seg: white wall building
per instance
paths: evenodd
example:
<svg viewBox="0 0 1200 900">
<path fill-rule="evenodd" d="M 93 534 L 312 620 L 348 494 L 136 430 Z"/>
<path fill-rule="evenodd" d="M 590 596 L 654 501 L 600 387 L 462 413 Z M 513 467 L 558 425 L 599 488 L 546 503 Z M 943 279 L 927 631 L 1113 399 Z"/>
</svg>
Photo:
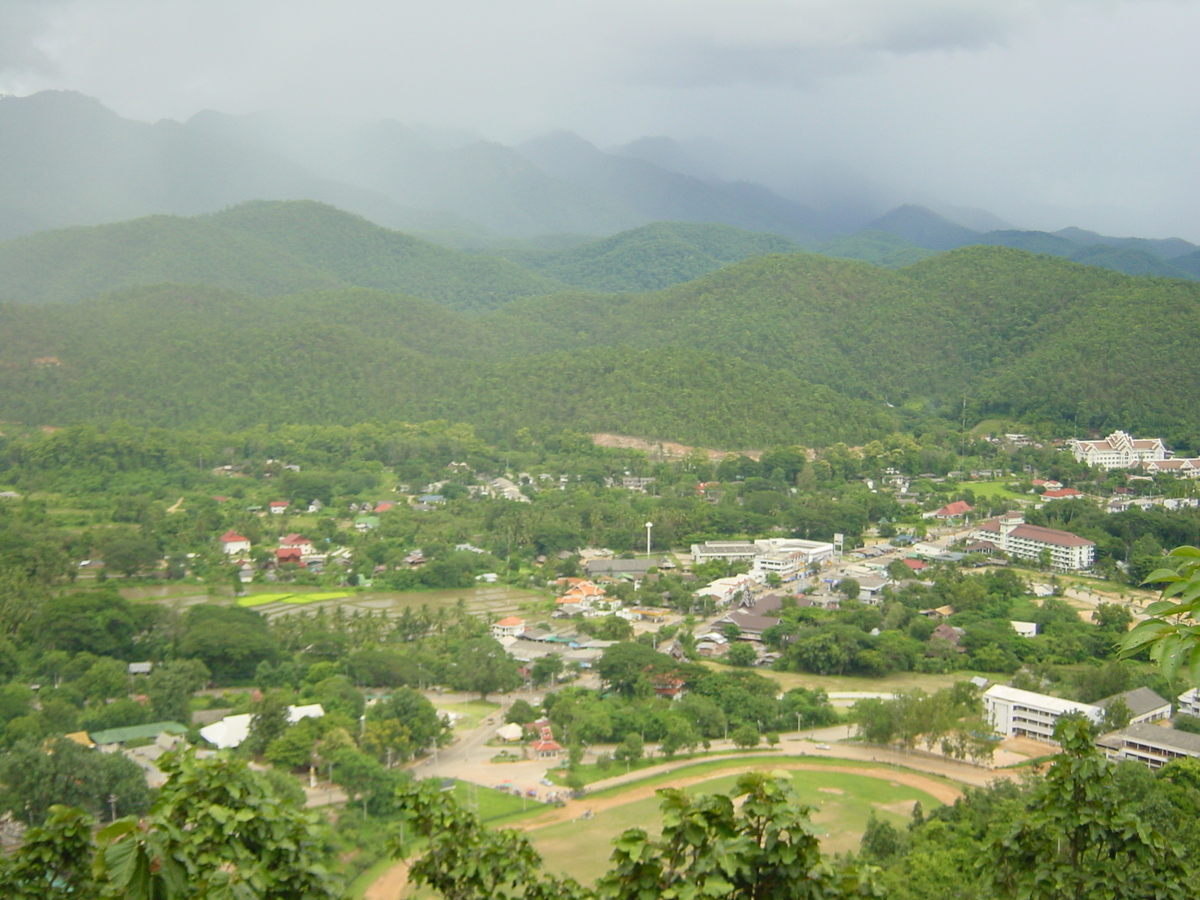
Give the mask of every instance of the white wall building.
<svg viewBox="0 0 1200 900">
<path fill-rule="evenodd" d="M 694 564 L 701 564 L 716 560 L 731 561 L 751 561 L 761 552 L 754 543 L 747 541 L 707 541 L 702 544 L 693 544 L 690 549 Z"/>
<path fill-rule="evenodd" d="M 772 552 L 755 557 L 751 566 L 751 574 L 757 579 L 763 582 L 768 574 L 775 574 L 784 580 L 788 580 L 800 572 L 805 566 L 802 554 L 798 552 Z"/>
<path fill-rule="evenodd" d="M 750 589 L 754 582 L 748 575 L 739 575 L 718 579 L 706 586 L 701 588 L 695 592 L 696 596 L 711 596 L 718 605 L 727 605 L 744 592 Z"/>
<path fill-rule="evenodd" d="M 1020 514 L 1008 514 L 983 523 L 972 532 L 972 539 L 989 541 L 1009 555 L 1036 561 L 1041 558 L 1043 551 L 1049 551 L 1051 567 L 1061 570 L 1078 570 L 1090 568 L 1094 562 L 1095 546 L 1093 542 L 1064 531 L 1026 524 Z"/>
<path fill-rule="evenodd" d="M 1177 699 L 1177 712 L 1189 715 L 1200 717 L 1200 688 L 1192 688 L 1182 694 Z"/>
<path fill-rule="evenodd" d="M 761 554 L 774 553 L 792 553 L 799 554 L 801 560 L 805 566 L 823 562 L 833 557 L 835 553 L 835 547 L 833 543 L 815 541 L 793 538 L 771 538 L 757 540 L 753 542 Z"/>
<path fill-rule="evenodd" d="M 699 564 L 716 559 L 728 561 L 753 561 L 762 557 L 784 555 L 795 557 L 801 567 L 825 561 L 834 555 L 835 548 L 832 543 L 790 538 L 771 538 L 753 541 L 708 541 L 702 544 L 692 544 L 691 551 L 694 563 Z M 779 571 L 768 567 L 773 564 L 769 562 L 763 571 Z M 784 565 L 780 562 L 773 565 Z"/>
<path fill-rule="evenodd" d="M 1007 737 L 1026 736 L 1045 741 L 1053 742 L 1053 731 L 1058 720 L 1062 715 L 1073 712 L 1080 712 L 1098 724 L 1104 716 L 1104 710 L 1100 707 L 1000 685 L 994 685 L 983 694 L 985 712 L 995 731 Z"/>
<path fill-rule="evenodd" d="M 1192 757 L 1200 757 L 1200 736 L 1151 724 L 1134 724 L 1104 739 L 1103 744 L 1110 758 L 1139 761 L 1153 769 L 1159 768 L 1171 760 Z"/>
<path fill-rule="evenodd" d="M 1132 468 L 1140 465 L 1144 462 L 1168 459 L 1170 455 L 1161 438 L 1137 439 L 1122 431 L 1116 431 L 1101 440 L 1089 441 L 1071 440 L 1069 448 L 1077 461 L 1108 470 L 1120 468 Z"/>
<path fill-rule="evenodd" d="M 1142 463 L 1143 470 L 1150 474 L 1172 474 L 1178 477 L 1191 478 L 1200 478 L 1200 458 L 1173 458 L 1158 460 L 1149 460 Z"/>
</svg>

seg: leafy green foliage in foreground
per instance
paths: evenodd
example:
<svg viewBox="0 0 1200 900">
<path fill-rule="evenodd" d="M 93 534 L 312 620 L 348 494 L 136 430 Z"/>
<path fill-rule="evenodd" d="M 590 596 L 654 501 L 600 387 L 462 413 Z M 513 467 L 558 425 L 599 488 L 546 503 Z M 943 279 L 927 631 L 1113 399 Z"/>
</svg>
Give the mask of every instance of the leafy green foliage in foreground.
<svg viewBox="0 0 1200 900">
<path fill-rule="evenodd" d="M 1123 653 L 1131 655 L 1148 646 L 1152 660 L 1161 666 L 1168 677 L 1183 668 L 1193 684 L 1200 684 L 1200 548 L 1185 546 L 1170 551 L 1168 566 L 1154 570 L 1145 581 L 1149 584 L 1163 584 L 1162 598 L 1147 608 L 1147 618 L 1140 622 L 1123 640 Z"/>
<path fill-rule="evenodd" d="M 265 780 L 229 756 L 201 762 L 190 756 L 165 756 L 159 760 L 170 779 L 145 818 L 127 817 L 108 825 L 97 834 L 93 845 L 89 818 L 81 810 L 54 806 L 45 825 L 27 833 L 25 844 L 12 856 L 0 862 L 0 892 L 7 898 L 79 898 L 121 897 L 130 900 L 173 900 L 183 897 L 207 900 L 320 900 L 341 895 L 325 864 L 324 836 L 314 816 L 278 799 Z"/>
<path fill-rule="evenodd" d="M 917 810 L 907 833 L 877 820 L 868 825 L 862 844 L 863 858 L 882 866 L 881 882 L 891 900 L 1010 900 L 1174 900 L 1194 896 L 1196 836 L 1191 826 L 1200 802 L 1200 766 L 1196 760 L 1176 760 L 1154 773 L 1137 763 L 1109 763 L 1094 746 L 1090 723 L 1081 718 L 1063 717 L 1057 734 L 1063 749 L 1043 776 L 1032 775 L 1024 785 L 1002 782 L 971 791 L 952 806 L 936 809 L 926 818 Z"/>
</svg>

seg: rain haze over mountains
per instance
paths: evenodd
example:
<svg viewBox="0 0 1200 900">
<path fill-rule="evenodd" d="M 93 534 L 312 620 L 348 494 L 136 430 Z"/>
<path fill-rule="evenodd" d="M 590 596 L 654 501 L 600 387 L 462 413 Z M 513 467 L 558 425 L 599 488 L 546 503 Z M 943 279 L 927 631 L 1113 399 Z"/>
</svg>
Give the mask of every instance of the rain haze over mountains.
<svg viewBox="0 0 1200 900">
<path fill-rule="evenodd" d="M 722 222 L 810 242 L 873 224 L 900 205 L 919 205 L 972 232 L 1077 228 L 1110 235 L 1200 240 L 1194 197 L 1198 179 L 1195 38 L 1200 32 L 1200 6 L 1163 0 L 949 0 L 812 2 L 631 0 L 472 2 L 150 2 L 146 0 L 10 0 L 0 7 L 0 90 L 13 96 L 0 104 L 0 195 L 5 237 L 71 224 L 89 224 L 160 212 L 197 214 L 255 197 L 320 199 L 393 227 L 431 232 L 477 229 L 521 237 L 559 232 L 602 235 L 661 219 Z M 1158 256 L 1171 259 L 1191 250 L 1182 242 Z M 922 212 L 905 219 L 903 228 L 920 232 Z M 920 246 L 958 241 L 942 232 Z"/>
</svg>

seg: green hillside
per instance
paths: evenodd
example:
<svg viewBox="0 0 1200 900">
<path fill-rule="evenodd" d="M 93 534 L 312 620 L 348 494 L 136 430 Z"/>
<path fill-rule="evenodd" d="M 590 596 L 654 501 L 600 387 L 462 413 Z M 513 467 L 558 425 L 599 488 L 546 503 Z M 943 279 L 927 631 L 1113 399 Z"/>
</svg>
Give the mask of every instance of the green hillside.
<svg viewBox="0 0 1200 900">
<path fill-rule="evenodd" d="M 190 218 L 157 216 L 111 225 L 74 228 L 45 232 L 0 243 L 0 298 L 21 303 L 74 303 L 114 290 L 166 282 L 200 284 L 262 296 L 355 286 L 420 296 L 463 311 L 479 311 L 494 308 L 516 299 L 550 292 L 562 286 L 502 259 L 455 251 L 373 224 L 362 218 L 313 201 L 260 201 L 240 205 L 213 215 Z"/>
<path fill-rule="evenodd" d="M 916 246 L 903 238 L 883 231 L 864 230 L 848 235 L 844 235 L 821 242 L 809 248 L 814 252 L 831 257 L 863 261 L 888 268 L 896 268 L 906 266 L 935 255 L 938 251 Z"/>
<path fill-rule="evenodd" d="M 119 418 L 174 427 L 203 424 L 226 429 L 293 422 L 346 424 L 376 418 L 447 419 L 477 423 L 486 430 L 512 433 L 523 427 L 631 431 L 640 434 L 744 447 L 759 440 L 860 441 L 881 430 L 895 430 L 895 421 L 874 405 L 838 397 L 835 393 L 752 363 L 674 348 L 646 351 L 600 348 L 570 353 L 551 348 L 533 356 L 498 348 L 486 320 L 466 318 L 430 302 L 363 290 L 264 299 L 203 288 L 156 285 L 72 306 L 0 306 L 0 419 L 36 424 Z M 779 385 L 782 396 L 760 389 L 767 382 Z"/>
<path fill-rule="evenodd" d="M 19 303 L 73 303 L 132 286 L 169 282 L 204 284 L 260 295 L 287 293 L 308 289 L 337 287 L 342 283 L 332 274 L 249 235 L 232 234 L 207 220 L 165 216 L 154 216 L 118 224 L 49 231 L 0 243 L 0 298 Z"/>
<path fill-rule="evenodd" d="M 490 315 L 469 317 L 431 301 L 362 287 L 265 298 L 211 288 L 164 285 L 134 289 L 76 305 L 0 306 L 0 418 L 37 425 L 119 417 L 141 422 L 246 427 L 262 422 L 346 423 L 374 418 L 455 419 L 509 435 L 522 427 L 609 430 L 727 446 L 758 446 L 776 441 L 864 441 L 902 426 L 930 427 L 934 415 L 958 423 L 966 400 L 968 418 L 1043 418 L 1090 428 L 1150 430 L 1191 443 L 1200 427 L 1190 388 L 1200 381 L 1200 285 L 1179 280 L 1140 278 L 1008 248 L 975 246 L 951 251 L 897 271 L 803 253 L 754 258 L 656 293 L 603 295 L 579 291 L 519 300 Z"/>
<path fill-rule="evenodd" d="M 896 272 L 804 254 L 751 260 L 656 294 L 603 301 L 566 297 L 517 303 L 495 316 L 496 332 L 516 344 L 586 347 L 597 343 L 649 348 L 673 344 L 746 359 L 853 396 L 957 416 L 965 394 L 973 414 L 1042 415 L 1099 427 L 1195 428 L 1199 421 L 1186 386 L 1200 377 L 1191 347 L 1200 339 L 1200 286 L 1178 281 L 1134 278 L 1108 270 L 1004 248 L 976 246 L 950 251 Z M 1143 327 L 1125 333 L 1121 358 L 1111 357 L 1114 323 L 1133 320 L 1157 324 L 1163 333 L 1152 340 Z M 1035 378 L 1043 370 L 1057 382 L 1077 384 L 1061 403 L 1050 403 Z M 1069 345 L 1091 355 L 1073 368 L 1054 361 Z M 1153 384 L 1154 391 L 1127 398 L 1124 384 Z"/>
<path fill-rule="evenodd" d="M 504 255 L 516 262 L 566 284 L 602 292 L 624 292 L 657 290 L 707 274 L 729 264 L 757 256 L 798 251 L 799 247 L 788 239 L 776 235 L 749 231 L 725 225 L 659 222 L 599 240 L 557 251 L 510 251 Z"/>
<path fill-rule="evenodd" d="M 254 235 L 276 247 L 336 275 L 343 283 L 423 297 L 462 311 L 480 311 L 501 306 L 515 298 L 533 296 L 560 289 L 562 285 L 502 259 L 452 250 L 391 230 L 323 204 L 302 201 L 284 202 L 259 201 L 240 205 L 212 216 L 213 222 L 240 235 Z"/>
</svg>

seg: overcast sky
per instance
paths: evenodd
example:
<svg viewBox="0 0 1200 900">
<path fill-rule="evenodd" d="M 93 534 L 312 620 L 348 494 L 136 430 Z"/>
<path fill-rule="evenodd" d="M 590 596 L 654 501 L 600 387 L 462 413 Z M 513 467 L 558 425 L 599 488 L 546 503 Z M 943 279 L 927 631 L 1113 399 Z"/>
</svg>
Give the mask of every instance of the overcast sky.
<svg viewBox="0 0 1200 900">
<path fill-rule="evenodd" d="M 314 109 L 362 118 L 469 127 L 507 144 L 555 129 L 569 129 L 604 147 L 651 135 L 713 139 L 733 148 L 755 167 L 746 173 L 784 186 L 824 178 L 877 187 L 891 201 L 935 202 L 984 208 L 1022 227 L 1054 229 L 1073 224 L 1119 235 L 1200 239 L 1200 3 L 1181 0 L 337 0 L 0 0 L 0 91 L 22 95 L 48 88 L 78 89 L 133 120 L 185 119 L 205 108 L 231 112 Z"/>
</svg>

